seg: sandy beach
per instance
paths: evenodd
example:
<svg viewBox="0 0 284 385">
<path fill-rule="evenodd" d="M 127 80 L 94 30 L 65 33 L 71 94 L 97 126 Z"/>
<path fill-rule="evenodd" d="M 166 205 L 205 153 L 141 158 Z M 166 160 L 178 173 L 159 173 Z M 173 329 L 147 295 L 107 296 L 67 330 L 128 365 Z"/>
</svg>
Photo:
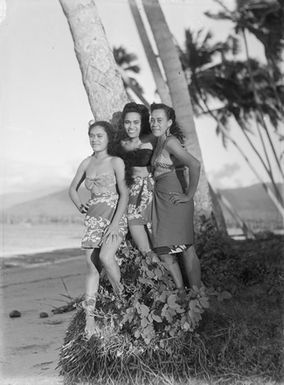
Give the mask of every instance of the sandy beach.
<svg viewBox="0 0 284 385">
<path fill-rule="evenodd" d="M 59 377 L 57 367 L 59 349 L 63 341 L 66 329 L 74 312 L 54 315 L 51 310 L 67 302 L 65 285 L 71 297 L 80 296 L 84 291 L 84 281 L 85 267 L 84 258 L 79 248 L 69 250 L 63 250 L 29 256 L 10 258 L 3 263 L 1 274 L 1 334 L 1 384 L 9 385 L 56 384 L 63 384 L 63 379 Z M 15 309 L 21 312 L 21 317 L 11 319 L 8 314 Z M 48 318 L 40 318 L 40 312 L 48 312 Z"/>
</svg>

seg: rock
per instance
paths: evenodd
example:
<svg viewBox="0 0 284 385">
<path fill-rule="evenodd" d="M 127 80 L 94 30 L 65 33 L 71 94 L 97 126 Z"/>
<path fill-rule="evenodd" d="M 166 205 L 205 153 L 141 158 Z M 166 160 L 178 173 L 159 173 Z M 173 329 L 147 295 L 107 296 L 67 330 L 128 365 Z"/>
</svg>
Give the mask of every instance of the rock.
<svg viewBox="0 0 284 385">
<path fill-rule="evenodd" d="M 21 317 L 21 312 L 17 310 L 14 310 L 10 312 L 9 315 L 10 318 L 16 318 Z"/>
<path fill-rule="evenodd" d="M 45 318 L 49 317 L 48 313 L 45 312 L 41 312 L 39 315 L 40 318 Z"/>
</svg>

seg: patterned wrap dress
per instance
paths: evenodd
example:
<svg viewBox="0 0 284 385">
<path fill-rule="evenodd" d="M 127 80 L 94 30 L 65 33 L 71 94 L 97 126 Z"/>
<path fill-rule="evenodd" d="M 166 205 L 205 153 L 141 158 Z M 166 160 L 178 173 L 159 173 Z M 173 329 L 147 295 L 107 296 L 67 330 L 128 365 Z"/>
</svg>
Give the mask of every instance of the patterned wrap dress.
<svg viewBox="0 0 284 385">
<path fill-rule="evenodd" d="M 126 179 L 129 189 L 129 199 L 127 213 L 128 221 L 129 225 L 145 225 L 150 228 L 150 222 L 154 183 L 153 176 L 149 173 L 146 177 L 136 176 L 132 177 L 132 167 L 150 167 L 153 150 L 151 149 L 135 149 L 135 150 L 122 153 L 119 155 L 124 159 L 126 170 Z"/>
<path fill-rule="evenodd" d="M 91 197 L 88 202 L 89 206 L 88 211 L 86 214 L 84 223 L 86 228 L 85 233 L 83 236 L 81 244 L 82 249 L 91 249 L 100 247 L 102 243 L 104 234 L 107 228 L 110 224 L 114 216 L 119 198 L 119 196 L 116 190 L 116 179 L 114 174 L 110 173 L 104 173 L 94 178 L 90 178 L 86 177 L 85 182 L 85 186 L 91 193 Z M 128 230 L 127 225 L 127 217 L 124 213 L 119 222 L 119 235 L 123 240 L 126 235 Z"/>
<path fill-rule="evenodd" d="M 183 173 L 184 167 L 180 168 L 175 166 L 170 156 L 164 156 L 163 151 L 166 141 L 158 154 L 154 154 L 152 160 L 152 165 L 154 169 L 164 170 L 159 175 L 154 177 L 154 188 L 152 210 L 151 219 L 152 217 L 152 237 L 153 249 L 158 255 L 179 253 L 185 250 L 193 244 L 194 238 L 193 216 L 194 214 L 194 204 L 193 200 L 183 203 L 175 204 L 170 201 L 170 192 L 184 193 L 185 183 Z"/>
</svg>

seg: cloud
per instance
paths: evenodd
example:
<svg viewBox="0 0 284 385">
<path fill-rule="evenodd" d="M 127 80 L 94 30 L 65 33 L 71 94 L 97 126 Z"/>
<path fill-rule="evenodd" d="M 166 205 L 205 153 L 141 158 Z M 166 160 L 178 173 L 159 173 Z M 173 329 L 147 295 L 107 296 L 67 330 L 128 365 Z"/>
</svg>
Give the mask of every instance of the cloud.
<svg viewBox="0 0 284 385">
<path fill-rule="evenodd" d="M 235 162 L 236 163 L 232 163 L 226 164 L 223 167 L 216 171 L 215 170 L 208 173 L 208 177 L 213 187 L 221 189 L 225 188 L 238 187 L 242 186 L 242 184 L 240 178 L 240 174 L 241 168 L 239 164 Z"/>
<path fill-rule="evenodd" d="M 5 20 L 6 16 L 7 5 L 6 4 L 6 0 L 0 0 L 0 23 Z"/>
<path fill-rule="evenodd" d="M 18 192 L 36 191 L 41 189 L 52 190 L 58 185 L 58 190 L 68 186 L 70 182 L 72 174 L 72 167 L 67 164 L 50 165 L 37 163 L 37 165 L 31 162 L 21 161 L 11 161 L 0 157 L 1 164 L 6 166 L 1 170 L 0 183 L 0 187 L 1 193 Z"/>
<path fill-rule="evenodd" d="M 222 180 L 221 179 L 226 177 L 230 177 L 238 171 L 240 170 L 240 166 L 239 164 L 235 162 L 236 163 L 226 164 L 218 171 L 214 173 L 214 178 L 218 180 L 218 179 Z"/>
</svg>

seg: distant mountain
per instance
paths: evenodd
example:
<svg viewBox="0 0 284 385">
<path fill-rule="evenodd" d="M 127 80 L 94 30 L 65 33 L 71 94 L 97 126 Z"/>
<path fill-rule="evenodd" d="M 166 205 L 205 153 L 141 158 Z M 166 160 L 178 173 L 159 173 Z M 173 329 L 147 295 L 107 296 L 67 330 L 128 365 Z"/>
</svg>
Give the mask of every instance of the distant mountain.
<svg viewBox="0 0 284 385">
<path fill-rule="evenodd" d="M 283 227 L 283 222 L 281 216 L 273 203 L 266 193 L 261 184 L 256 184 L 251 186 L 240 188 L 228 189 L 220 190 L 221 194 L 223 194 L 233 206 L 240 216 L 243 219 L 256 228 L 262 228 L 263 223 L 270 224 L 272 228 L 279 227 Z M 224 214 L 227 222 L 234 223 L 234 222 L 231 216 L 225 209 Z"/>
<path fill-rule="evenodd" d="M 0 194 L 0 210 L 4 210 L 10 207 L 26 202 L 34 200 L 38 198 L 46 196 L 52 193 L 60 191 L 60 186 L 56 185 L 57 186 L 50 186 L 47 188 L 43 188 L 39 190 L 33 190 L 29 192 L 26 191 L 22 192 L 16 192 L 10 193 Z"/>
<path fill-rule="evenodd" d="M 259 183 L 248 187 L 221 190 L 221 192 L 230 202 L 238 212 L 243 219 L 257 228 L 262 228 L 266 224 L 265 228 L 274 227 L 281 227 L 281 217 L 274 205 L 266 194 L 263 188 Z M 82 216 L 78 212 L 68 196 L 67 190 L 63 190 L 37 199 L 30 200 L 30 201 L 15 205 L 5 210 L 4 220 L 11 220 L 16 221 L 20 220 L 43 221 L 76 221 L 82 220 Z M 87 200 L 89 195 L 86 189 L 82 188 L 80 192 L 83 203 Z M 224 209 L 224 213 L 227 223 L 233 226 L 234 221 L 230 215 Z"/>
<path fill-rule="evenodd" d="M 26 220 L 47 222 L 48 221 L 74 220 L 82 218 L 80 214 L 71 201 L 68 195 L 68 191 L 66 189 L 45 196 L 15 205 L 4 210 L 4 219 L 13 221 Z M 80 193 L 83 202 L 88 199 L 88 193 L 86 189 L 82 189 Z"/>
</svg>

